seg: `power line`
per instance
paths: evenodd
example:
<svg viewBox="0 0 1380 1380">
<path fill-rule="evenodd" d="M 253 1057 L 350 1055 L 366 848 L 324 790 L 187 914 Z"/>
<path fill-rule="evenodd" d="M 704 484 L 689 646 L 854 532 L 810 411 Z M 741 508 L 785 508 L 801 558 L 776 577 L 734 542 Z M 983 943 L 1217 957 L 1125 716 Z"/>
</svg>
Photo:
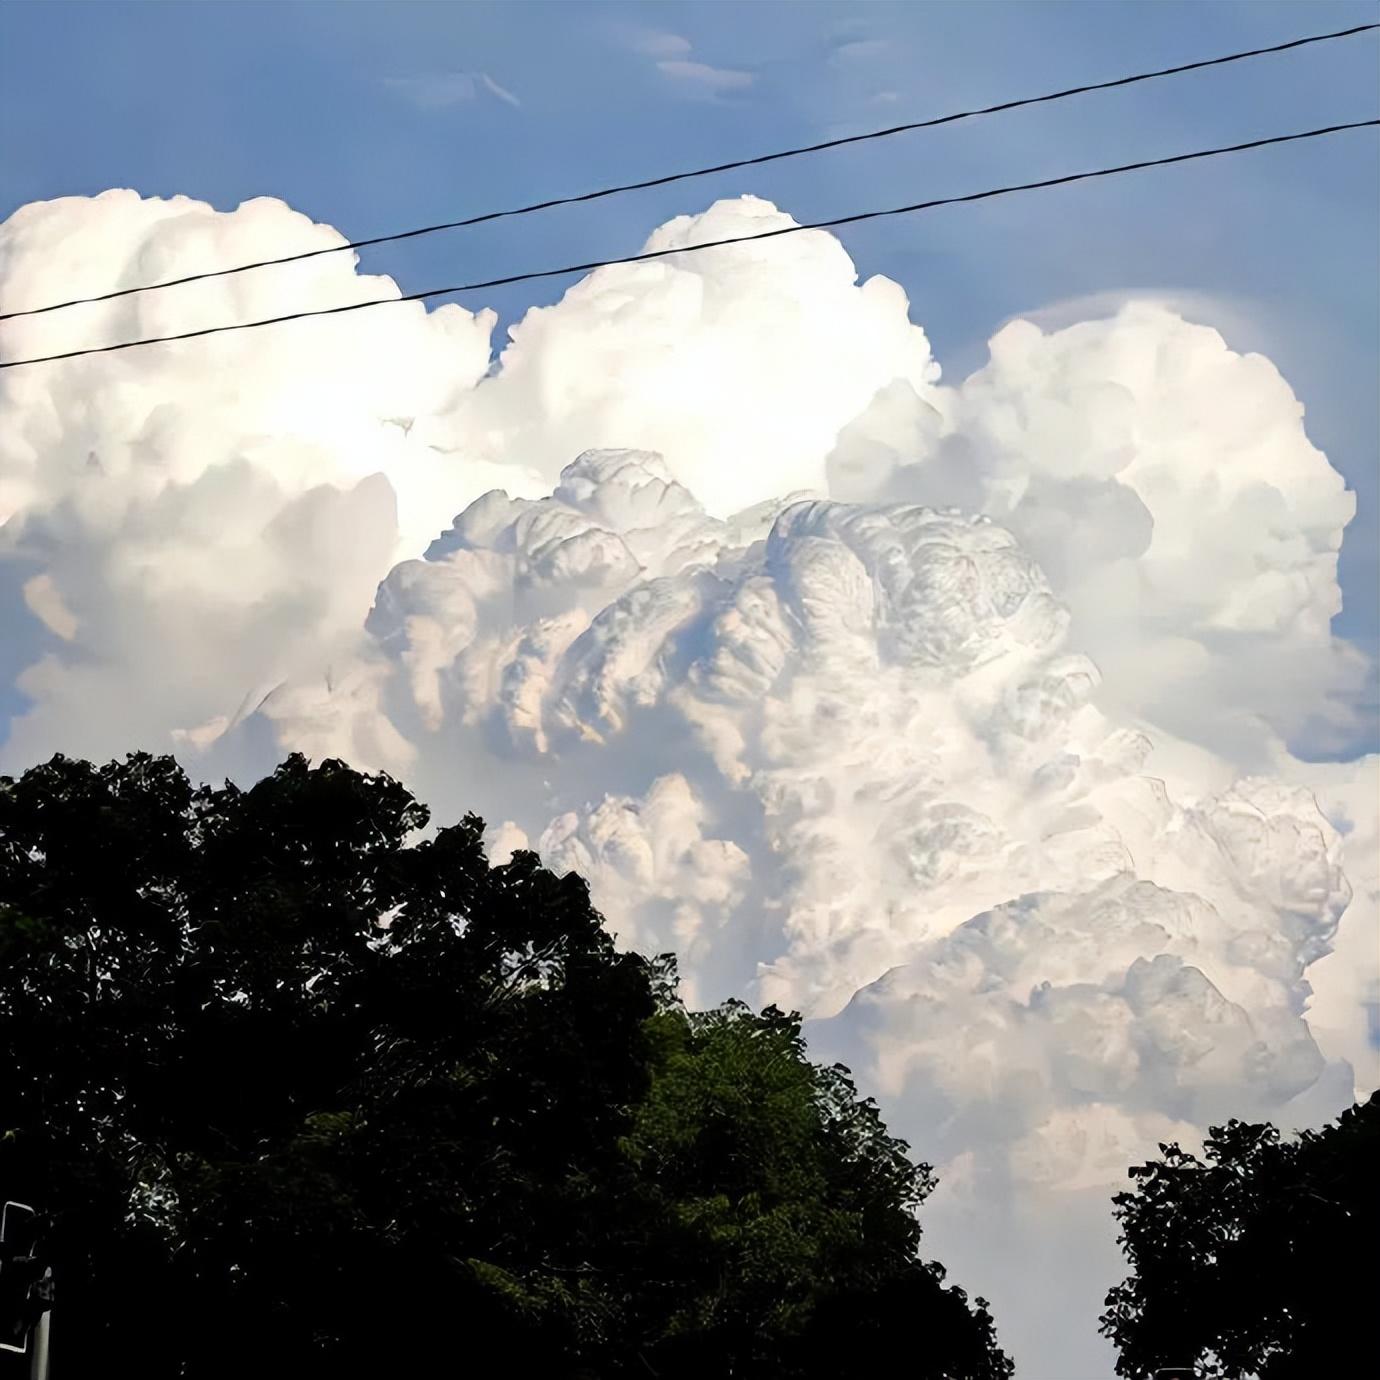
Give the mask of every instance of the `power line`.
<svg viewBox="0 0 1380 1380">
<path fill-rule="evenodd" d="M 128 296 L 367 247 L 409 239 L 594 200 L 800 156 L 1076 96 L 1121 87 L 1357 35 L 1380 28 L 1380 23 L 1370 23 L 1281 43 L 1065 89 L 868 132 L 553 199 L 522 206 L 244 264 L 22 310 L 0 313 L 0 322 Z"/>
<path fill-rule="evenodd" d="M 335 315 L 379 306 L 418 301 L 594 270 L 602 267 L 643 262 L 814 230 L 830 229 L 871 220 L 1035 190 L 1325 136 L 1349 130 L 1380 126 L 1380 117 L 1105 168 L 879 210 L 874 210 L 677 248 L 669 248 L 512 275 L 392 297 L 295 312 L 279 316 L 109 344 L 18 360 L 0 361 L 0 368 L 12 368 L 256 328 L 309 318 Z"/>
</svg>

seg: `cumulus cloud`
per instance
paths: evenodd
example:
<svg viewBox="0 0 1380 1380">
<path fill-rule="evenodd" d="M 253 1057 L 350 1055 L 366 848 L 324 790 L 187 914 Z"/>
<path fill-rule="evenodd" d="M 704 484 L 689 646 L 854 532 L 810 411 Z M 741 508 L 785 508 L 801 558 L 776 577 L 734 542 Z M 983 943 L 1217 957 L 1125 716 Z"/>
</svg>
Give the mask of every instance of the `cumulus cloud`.
<svg viewBox="0 0 1380 1380">
<path fill-rule="evenodd" d="M 596 271 L 550 307 L 532 309 L 513 329 L 496 375 L 474 392 L 466 411 L 468 451 L 500 463 L 519 456 L 553 487 L 563 467 L 585 449 L 613 447 L 655 450 L 708 508 L 719 516 L 793 490 L 825 487 L 827 460 L 838 434 L 881 388 L 898 379 L 927 399 L 940 375 L 923 330 L 909 321 L 905 293 L 880 275 L 858 284 L 855 267 L 837 240 L 823 231 L 805 233 Z M 647 250 L 673 249 L 790 226 L 794 221 L 761 198 L 744 197 L 717 203 L 704 215 L 676 217 L 649 236 Z"/>
<path fill-rule="evenodd" d="M 104 754 L 119 744 L 157 746 L 170 732 L 231 711 L 241 695 L 329 663 L 357 634 L 379 581 L 399 555 L 420 550 L 455 508 L 493 482 L 498 472 L 478 459 L 462 469 L 437 449 L 426 427 L 473 387 L 488 366 L 493 313 L 399 305 L 327 326 L 215 336 L 198 355 L 168 345 L 5 372 L 0 385 L 0 573 L 37 615 L 7 636 L 7 668 L 34 705 L 12 727 L 5 758 L 10 764 L 56 750 Z M 340 235 L 266 198 L 223 214 L 188 198 L 148 199 L 118 191 L 21 207 L 0 229 L 0 275 L 5 303 L 20 306 L 342 242 Z M 25 354 L 272 314 L 283 309 L 397 296 L 392 280 L 358 275 L 349 255 L 329 255 L 296 265 L 292 276 L 243 275 L 7 324 L 6 352 Z M 408 434 L 385 420 L 421 418 Z"/>
<path fill-rule="evenodd" d="M 815 1047 L 858 1068 L 900 1130 L 956 1174 L 934 1244 L 1000 1237 L 1035 1204 L 1072 1201 L 1098 1230 L 1084 1243 L 1083 1296 L 1060 1303 L 1091 1340 L 1099 1292 L 1114 1269 L 1105 1199 L 1134 1159 L 1227 1115 L 1309 1119 L 1329 1113 L 1373 1063 L 1350 1018 L 1320 1044 L 1309 1024 L 1310 968 L 1328 955 L 1351 897 L 1339 812 L 1329 819 L 1310 790 L 1272 778 L 1240 777 L 1226 761 L 1111 719 L 1097 707 L 1098 669 L 1069 643 L 1071 620 L 1036 563 L 1001 526 L 954 510 L 804 499 L 760 506 L 728 520 L 710 518 L 653 454 L 614 451 L 582 455 L 547 500 L 479 499 L 425 556 L 390 573 L 371 614 L 365 695 L 310 686 L 278 695 L 263 709 L 279 741 L 366 760 L 383 739 L 401 755 L 381 759 L 453 808 L 478 796 L 500 850 L 533 845 L 554 867 L 581 872 L 625 944 L 679 951 L 692 1001 L 736 991 L 806 1011 Z M 959 1249 L 974 1278 L 1022 1317 L 1030 1281 L 991 1270 Z M 1348 952 L 1373 939 L 1373 900 L 1351 915 Z M 1353 861 L 1373 859 L 1373 804 Z M 1339 988 L 1329 1010 L 1347 1012 L 1368 994 Z M 1340 778 L 1336 794 L 1362 812 L 1360 792 Z"/>
<path fill-rule="evenodd" d="M 1355 511 L 1355 497 L 1306 435 L 1297 399 L 1268 359 L 1231 352 L 1218 333 L 1157 304 L 1131 303 L 1110 317 L 1046 332 L 1026 320 L 1010 323 L 992 339 L 990 362 L 933 407 L 901 385 L 890 386 L 843 434 L 829 462 L 831 492 L 856 499 L 955 503 L 990 514 L 1007 525 L 1039 562 L 1071 612 L 1080 642 L 1104 676 L 1103 701 L 1186 737 L 1213 744 L 1236 760 L 1264 762 L 1273 735 L 1345 738 L 1356 731 L 1354 707 L 1368 668 L 1359 653 L 1331 637 L 1330 620 L 1342 607 L 1336 572 L 1342 533 Z"/>
<path fill-rule="evenodd" d="M 1278 372 L 1162 304 L 1133 304 L 1086 323 L 1009 323 L 976 375 L 947 386 L 899 286 L 858 274 L 833 237 L 815 233 L 598 271 L 517 324 L 494 362 L 491 313 L 407 305 L 355 316 L 0 375 L 0 608 L 6 609 L 6 667 L 32 702 L 3 750 L 11 770 L 57 749 L 94 755 L 175 746 L 195 772 L 253 775 L 289 747 L 395 771 L 439 809 L 482 812 L 496 856 L 524 846 L 585 877 L 624 944 L 679 951 L 693 1001 L 739 993 L 805 1010 L 816 1050 L 851 1063 L 943 1178 L 929 1247 L 994 1302 L 1029 1375 L 1095 1370 L 1091 1315 L 1116 1266 L 1105 1206 L 1127 1163 L 1226 1114 L 1312 1120 L 1375 1080 L 1377 759 L 1312 767 L 1289 755 L 1287 735 L 1347 727 L 1359 660 L 1332 636 L 1338 550 L 1353 498 L 1304 432 L 1300 407 Z M 229 212 L 120 192 L 25 207 L 0 228 L 0 300 L 18 306 L 341 240 L 273 201 Z M 7 326 L 16 352 L 263 314 L 282 283 L 252 274 Z M 791 223 L 771 204 L 747 196 L 661 226 L 647 247 L 680 247 Z M 296 306 L 396 295 L 341 254 L 298 265 Z M 1018 1277 L 1006 1260 L 1050 1262 Z"/>
</svg>

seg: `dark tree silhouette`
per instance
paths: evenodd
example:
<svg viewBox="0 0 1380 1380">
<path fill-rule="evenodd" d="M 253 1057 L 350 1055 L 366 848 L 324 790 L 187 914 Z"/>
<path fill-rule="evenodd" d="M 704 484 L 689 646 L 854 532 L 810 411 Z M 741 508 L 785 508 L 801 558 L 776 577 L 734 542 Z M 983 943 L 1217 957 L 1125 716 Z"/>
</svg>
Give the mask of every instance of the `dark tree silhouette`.
<svg viewBox="0 0 1380 1380">
<path fill-rule="evenodd" d="M 0 1191 L 44 1209 L 57 1287 L 52 1358 L 59 1375 L 222 1378 L 249 1374 L 448 1375 L 823 1377 L 850 1374 L 871 1346 L 901 1347 L 911 1377 L 985 1380 L 1010 1374 L 986 1313 L 919 1260 L 915 1209 L 932 1185 L 839 1068 L 817 1069 L 805 1057 L 797 1018 L 735 1006 L 693 1015 L 676 1002 L 671 964 L 617 951 L 578 878 L 552 876 L 529 852 L 490 868 L 474 816 L 419 842 L 427 812 L 395 781 L 294 757 L 252 789 L 192 787 L 172 759 L 139 755 L 100 768 L 59 757 L 0 787 Z"/>
<path fill-rule="evenodd" d="M 1133 1275 L 1109 1293 L 1101 1330 L 1119 1347 L 1118 1374 L 1139 1379 L 1176 1367 L 1220 1380 L 1308 1380 L 1361 1373 L 1372 1345 L 1366 1340 L 1375 1284 L 1374 1253 L 1380 1234 L 1380 1093 L 1320 1131 L 1306 1131 L 1286 1142 L 1273 1125 L 1231 1122 L 1210 1132 L 1201 1160 L 1174 1145 L 1161 1146 L 1161 1159 L 1129 1170 L 1137 1188 L 1114 1199 Z"/>
</svg>

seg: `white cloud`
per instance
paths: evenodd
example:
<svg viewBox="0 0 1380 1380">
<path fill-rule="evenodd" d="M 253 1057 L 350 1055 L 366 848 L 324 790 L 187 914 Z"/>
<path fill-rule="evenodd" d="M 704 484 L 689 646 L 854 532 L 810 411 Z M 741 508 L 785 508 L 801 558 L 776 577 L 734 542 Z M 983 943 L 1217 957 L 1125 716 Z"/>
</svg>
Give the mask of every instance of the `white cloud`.
<svg viewBox="0 0 1380 1380">
<path fill-rule="evenodd" d="M 831 490 L 845 497 L 959 504 L 989 513 L 1009 526 L 1039 560 L 1073 614 L 1076 634 L 1105 677 L 1102 701 L 1255 766 L 1267 760 L 1272 731 L 1286 736 L 1353 732 L 1356 702 L 1367 668 L 1359 653 L 1330 637 L 1330 618 L 1341 609 L 1336 571 L 1343 530 L 1355 511 L 1355 497 L 1305 434 L 1300 403 L 1267 358 L 1230 351 L 1218 333 L 1155 303 L 1130 303 L 1111 316 L 1045 332 L 1029 321 L 1012 321 L 991 340 L 991 361 L 941 401 L 947 420 L 937 427 L 930 407 L 900 387 L 889 389 L 844 433 L 830 462 Z"/>
<path fill-rule="evenodd" d="M 514 107 L 520 107 L 521 102 L 513 93 L 500 85 L 488 73 L 479 73 L 479 79 L 485 90 L 500 100 Z"/>
<path fill-rule="evenodd" d="M 633 41 L 634 49 L 647 56 L 659 59 L 672 59 L 686 57 L 692 50 L 692 45 L 689 40 L 675 33 L 660 31 L 649 31 L 637 35 Z"/>
<path fill-rule="evenodd" d="M 659 60 L 656 65 L 662 74 L 676 81 L 698 87 L 714 93 L 744 90 L 753 85 L 755 79 L 751 72 L 715 67 L 696 60 Z"/>
<path fill-rule="evenodd" d="M 851 64 L 871 61 L 889 54 L 894 46 L 890 40 L 882 38 L 849 40 L 836 44 L 831 53 L 831 61 L 842 64 Z"/>
<path fill-rule="evenodd" d="M 556 305 L 531 311 L 514 327 L 498 372 L 463 404 L 470 453 L 498 463 L 519 454 L 553 486 L 564 466 L 583 449 L 632 445 L 661 453 L 674 475 L 719 516 L 797 488 L 824 488 L 825 462 L 839 432 L 889 380 L 900 378 L 927 397 L 939 375 L 923 331 L 908 320 L 905 295 L 897 285 L 878 276 L 858 285 L 855 267 L 835 238 L 824 233 L 805 232 L 772 240 L 597 271 L 572 287 Z M 656 251 L 745 236 L 795 223 L 765 200 L 745 197 L 717 203 L 704 215 L 676 217 L 649 236 L 645 248 Z"/>
<path fill-rule="evenodd" d="M 897 285 L 857 273 L 833 237 L 812 233 L 598 272 L 522 320 L 490 370 L 491 313 L 418 305 L 4 373 L 0 387 L 0 606 L 16 610 L 5 665 L 34 702 L 5 745 L 7 770 L 59 749 L 95 756 L 175 745 L 196 772 L 254 774 L 289 746 L 396 770 L 439 808 L 484 813 L 496 853 L 529 843 L 585 876 L 626 943 L 680 950 L 697 999 L 744 991 L 810 1011 L 816 1047 L 851 1061 L 946 1179 L 926 1239 L 965 1284 L 991 1292 L 1027 1375 L 1105 1371 L 1090 1322 L 1112 1269 L 1106 1194 L 1129 1162 L 1225 1113 L 1308 1120 L 1379 1077 L 1365 1022 L 1376 1001 L 1376 760 L 1313 768 L 1280 745 L 1325 703 L 1344 722 L 1355 662 L 1330 636 L 1338 548 L 1352 500 L 1303 430 L 1300 406 L 1274 368 L 1161 304 L 1097 305 L 1094 321 L 1011 322 L 972 378 L 947 387 Z M 0 228 L 2 298 L 30 303 L 341 240 L 273 201 L 229 212 L 120 192 L 25 207 Z M 15 352 L 260 315 L 281 304 L 282 279 L 247 275 L 7 326 Z M 791 223 L 769 203 L 745 197 L 660 227 L 648 247 L 678 247 Z M 327 305 L 397 292 L 335 255 L 296 266 L 294 306 Z M 1042 1241 L 1060 1258 L 1061 1270 L 1009 1274 Z"/>
<path fill-rule="evenodd" d="M 0 392 L 0 578 L 27 596 L 47 627 L 17 627 L 7 639 L 6 668 L 36 703 L 13 727 L 4 754 L 11 764 L 56 750 L 94 754 L 168 743 L 168 732 L 234 711 L 243 695 L 329 661 L 356 638 L 377 583 L 400 554 L 417 552 L 456 509 L 494 480 L 481 461 L 462 469 L 429 448 L 436 415 L 480 378 L 488 365 L 492 313 L 403 304 L 332 321 L 214 337 L 195 355 L 173 345 L 3 373 Z M 102 291 L 121 279 L 157 278 L 342 242 L 341 236 L 266 198 L 222 214 L 189 199 L 148 200 L 120 191 L 25 206 L 0 227 L 0 274 L 9 301 L 41 301 Z M 262 273 L 218 280 L 9 324 L 6 349 L 26 353 L 274 314 L 284 308 L 285 279 Z M 290 305 L 309 307 L 397 294 L 391 280 L 358 275 L 348 254 L 324 256 L 293 266 Z M 421 418 L 409 435 L 383 420 Z"/>
<path fill-rule="evenodd" d="M 711 64 L 693 57 L 693 44 L 682 35 L 664 31 L 642 31 L 632 36 L 628 41 L 633 50 L 653 60 L 656 70 L 680 90 L 710 97 L 746 90 L 755 84 L 755 76 L 751 72 Z"/>
<path fill-rule="evenodd" d="M 487 73 L 462 71 L 384 78 L 383 85 L 423 109 L 441 109 L 474 101 L 485 93 L 515 108 L 522 104 L 513 93 L 502 86 Z"/>
<path fill-rule="evenodd" d="M 72 642 L 78 630 L 78 622 L 66 607 L 49 573 L 45 572 L 33 577 L 22 586 L 22 593 L 25 604 L 47 629 L 65 641 Z"/>
</svg>

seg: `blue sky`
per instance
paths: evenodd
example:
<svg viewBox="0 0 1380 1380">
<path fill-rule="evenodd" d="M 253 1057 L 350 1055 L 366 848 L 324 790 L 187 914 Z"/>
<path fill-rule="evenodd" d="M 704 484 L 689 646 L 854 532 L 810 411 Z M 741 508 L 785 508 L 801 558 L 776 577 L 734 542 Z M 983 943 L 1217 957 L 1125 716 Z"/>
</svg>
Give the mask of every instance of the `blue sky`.
<svg viewBox="0 0 1380 1380">
<path fill-rule="evenodd" d="M 7 5 L 0 20 L 0 216 L 26 201 L 129 185 L 146 194 L 188 193 L 225 208 L 270 193 L 356 237 L 855 131 L 1380 18 L 1374 3 L 1017 4 L 553 3 L 87 3 Z M 864 275 L 881 271 L 904 284 L 951 380 L 983 361 L 985 339 L 1011 315 L 1134 289 L 1179 294 L 1237 348 L 1265 350 L 1307 405 L 1309 432 L 1359 494 L 1341 565 L 1347 605 L 1338 630 L 1380 652 L 1377 438 L 1380 434 L 1380 261 L 1375 253 L 1380 166 L 1373 133 L 1359 134 L 844 230 L 842 237 Z M 809 219 L 1376 115 L 1377 38 L 1365 37 L 643 194 L 369 252 L 365 268 L 392 273 L 406 290 L 634 250 L 657 222 L 749 190 Z M 547 282 L 489 295 L 505 322 L 566 286 Z"/>
</svg>

